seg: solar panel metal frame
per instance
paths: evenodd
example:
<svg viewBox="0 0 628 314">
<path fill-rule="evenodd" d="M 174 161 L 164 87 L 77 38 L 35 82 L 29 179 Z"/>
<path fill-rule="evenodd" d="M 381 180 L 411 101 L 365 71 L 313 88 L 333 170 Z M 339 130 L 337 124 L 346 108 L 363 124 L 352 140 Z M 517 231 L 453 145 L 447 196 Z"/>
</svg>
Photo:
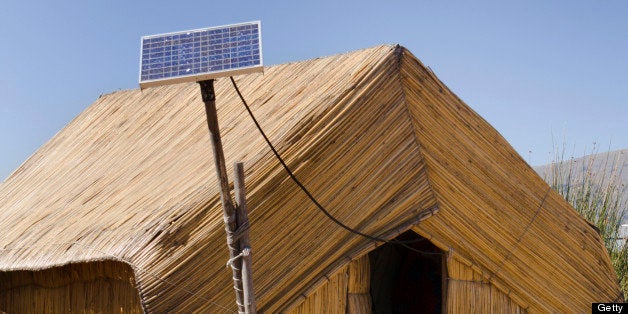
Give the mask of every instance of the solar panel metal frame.
<svg viewBox="0 0 628 314">
<path fill-rule="evenodd" d="M 187 82 L 201 81 L 220 77 L 259 72 L 263 71 L 261 24 L 260 20 L 241 23 L 189 30 L 144 36 L 141 38 L 140 45 L 139 85 L 141 89 L 149 87 Z M 178 75 L 154 79 L 148 79 L 148 74 L 143 73 L 145 65 L 148 68 L 151 64 L 144 62 L 145 48 L 145 41 L 157 38 L 165 38 L 166 42 L 169 36 L 192 35 L 198 33 L 229 29 L 248 25 L 257 26 L 257 38 L 258 42 L 255 48 L 259 49 L 259 64 L 255 64 L 248 66 L 237 66 L 232 68 L 210 71 L 212 70 L 188 74 Z M 210 55 L 208 47 L 208 54 L 202 58 L 208 58 L 215 55 Z M 198 46 L 192 46 L 193 49 L 202 47 L 200 42 Z M 166 68 L 165 61 L 160 68 Z M 184 60 L 189 60 L 189 58 L 184 58 Z M 253 63 L 258 60 L 253 59 Z M 147 79 L 142 80 L 143 76 Z M 176 47 L 171 45 L 170 47 Z M 158 67 L 152 69 L 158 69 Z"/>
</svg>

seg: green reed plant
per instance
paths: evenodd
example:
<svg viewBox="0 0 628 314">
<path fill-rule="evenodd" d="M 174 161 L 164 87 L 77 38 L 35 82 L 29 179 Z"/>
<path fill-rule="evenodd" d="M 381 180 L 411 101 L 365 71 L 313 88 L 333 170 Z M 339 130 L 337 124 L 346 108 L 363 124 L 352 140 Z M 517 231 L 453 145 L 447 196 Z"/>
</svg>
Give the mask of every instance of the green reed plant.
<svg viewBox="0 0 628 314">
<path fill-rule="evenodd" d="M 586 219 L 599 230 L 612 262 L 624 295 L 624 299 L 628 299 L 628 241 L 621 239 L 621 227 L 622 219 L 627 212 L 628 204 L 628 189 L 621 180 L 622 176 L 623 165 L 619 163 L 619 154 L 613 159 L 609 153 L 604 157 L 596 156 L 598 150 L 595 145 L 588 155 L 578 160 L 572 157 L 566 158 L 564 143 L 562 147 L 555 147 L 553 158 L 549 166 L 544 169 L 544 179 L 559 193 Z"/>
</svg>

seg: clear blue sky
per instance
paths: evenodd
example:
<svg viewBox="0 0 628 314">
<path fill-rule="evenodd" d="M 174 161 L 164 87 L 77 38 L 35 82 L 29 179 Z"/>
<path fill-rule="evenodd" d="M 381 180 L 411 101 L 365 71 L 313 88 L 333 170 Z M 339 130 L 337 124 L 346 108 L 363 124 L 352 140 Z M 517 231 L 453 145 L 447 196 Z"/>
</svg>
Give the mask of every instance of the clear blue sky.
<svg viewBox="0 0 628 314">
<path fill-rule="evenodd" d="M 6 177 L 51 137 L 102 94 L 122 89 L 137 88 L 140 36 L 145 35 L 256 20 L 262 20 L 264 63 L 270 65 L 345 52 L 385 43 L 401 43 L 433 69 L 445 84 L 493 125 L 530 164 L 544 164 L 552 150 L 552 138 L 565 142 L 579 154 L 596 142 L 606 149 L 628 148 L 628 1 L 350 1 L 103 1 L 42 1 L 4 0 L 0 15 L 0 181 Z"/>
</svg>

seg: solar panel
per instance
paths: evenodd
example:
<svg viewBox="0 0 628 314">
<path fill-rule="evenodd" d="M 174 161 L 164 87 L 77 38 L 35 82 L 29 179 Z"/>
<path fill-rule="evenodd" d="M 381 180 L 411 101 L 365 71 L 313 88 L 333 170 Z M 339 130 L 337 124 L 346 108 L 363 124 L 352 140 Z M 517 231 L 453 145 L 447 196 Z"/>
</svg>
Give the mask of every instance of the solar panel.
<svg viewBox="0 0 628 314">
<path fill-rule="evenodd" d="M 201 81 L 213 78 L 263 71 L 261 43 L 261 25 L 259 21 L 162 34 L 145 36 L 141 38 L 141 50 L 139 83 L 141 88 L 153 86 L 195 81 Z"/>
</svg>

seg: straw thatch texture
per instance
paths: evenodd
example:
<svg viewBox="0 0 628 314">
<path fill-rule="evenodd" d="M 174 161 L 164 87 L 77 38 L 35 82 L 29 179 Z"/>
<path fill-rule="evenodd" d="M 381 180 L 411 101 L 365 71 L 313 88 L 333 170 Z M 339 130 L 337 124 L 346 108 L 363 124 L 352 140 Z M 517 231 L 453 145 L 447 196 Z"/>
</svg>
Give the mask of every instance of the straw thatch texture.
<svg viewBox="0 0 628 314">
<path fill-rule="evenodd" d="M 453 250 L 468 259 L 485 274 L 488 281 L 506 287 L 510 294 L 523 300 L 522 306 L 532 312 L 559 311 L 589 311 L 591 302 L 608 302 L 620 297 L 617 280 L 599 234 L 535 173 L 496 130 L 460 100 L 411 54 L 406 53 L 401 59 L 401 72 L 407 103 L 415 125 L 422 153 L 428 166 L 429 178 L 439 203 L 439 213 L 416 227 L 418 233 L 441 244 L 444 250 Z"/>
<path fill-rule="evenodd" d="M 70 263 L 105 259 L 125 261 L 134 267 L 143 306 L 148 311 L 235 311 L 230 273 L 224 267 L 227 257 L 222 220 L 202 102 L 196 84 L 186 84 L 136 91 L 124 91 L 103 96 L 38 151 L 5 182 L 0 193 L 0 251 L 0 270 L 34 270 Z M 392 57 L 393 47 L 383 46 L 348 54 L 267 68 L 264 75 L 251 75 L 237 78 L 240 88 L 280 152 L 306 186 L 343 222 L 371 234 L 381 234 L 412 218 L 421 210 L 435 205 L 412 125 L 397 78 L 397 60 Z M 248 118 L 228 80 L 219 80 L 216 85 L 218 111 L 227 163 L 245 161 L 254 261 L 254 280 L 259 310 L 276 311 L 320 278 L 322 271 L 366 240 L 348 233 L 325 218 L 285 175 Z"/>
<path fill-rule="evenodd" d="M 36 271 L 24 271 L 0 272 L 0 309 L 9 313 L 62 313 L 75 312 L 79 309 L 89 309 L 93 313 L 142 313 L 138 292 L 134 282 L 133 270 L 127 264 L 113 261 L 99 261 L 87 263 L 69 264 L 65 266 Z"/>
<path fill-rule="evenodd" d="M 325 282 L 309 294 L 300 299 L 293 307 L 286 311 L 286 313 L 298 314 L 311 313 L 371 313 L 370 286 L 370 271 L 368 254 L 366 254 L 339 269 L 335 274 L 325 277 Z"/>
<path fill-rule="evenodd" d="M 306 298 L 304 298 L 298 306 L 286 312 L 292 314 L 321 313 L 345 313 L 346 311 L 348 293 L 348 280 L 347 267 L 343 267 L 334 275 L 330 276 L 327 282 Z"/>
<path fill-rule="evenodd" d="M 347 295 L 347 314 L 367 313 L 371 313 L 372 303 L 370 293 L 371 273 L 369 255 L 365 255 L 360 258 L 351 262 L 348 267 L 347 276 L 348 276 Z"/>
<path fill-rule="evenodd" d="M 527 312 L 506 294 L 493 285 L 485 281 L 482 275 L 473 270 L 471 267 L 454 258 L 447 260 L 448 270 L 447 286 L 448 296 L 446 307 L 449 313 L 524 313 Z"/>
<path fill-rule="evenodd" d="M 583 309 L 593 301 L 611 301 L 620 291 L 598 235 L 557 195 L 551 192 L 540 207 L 548 186 L 534 173 L 497 132 L 455 96 L 409 53 L 398 46 L 382 46 L 346 54 L 265 68 L 265 74 L 236 77 L 237 83 L 262 125 L 297 176 L 338 219 L 366 233 L 392 238 L 420 220 L 439 212 L 413 229 L 441 247 L 473 262 L 471 267 L 528 310 Z M 232 312 L 236 310 L 230 272 L 225 267 L 227 255 L 220 204 L 200 93 L 195 83 L 119 92 L 101 97 L 32 156 L 0 186 L 0 270 L 14 276 L 24 270 L 57 272 L 63 264 L 110 260 L 131 264 L 143 309 L 150 312 Z M 227 79 L 216 81 L 217 107 L 227 164 L 244 161 L 250 213 L 254 279 L 259 311 L 271 312 L 302 306 L 308 308 L 346 286 L 345 279 L 329 280 L 349 263 L 375 247 L 374 243 L 344 231 L 323 216 L 281 169 L 253 125 Z M 301 303 L 316 293 L 315 302 Z"/>
</svg>

